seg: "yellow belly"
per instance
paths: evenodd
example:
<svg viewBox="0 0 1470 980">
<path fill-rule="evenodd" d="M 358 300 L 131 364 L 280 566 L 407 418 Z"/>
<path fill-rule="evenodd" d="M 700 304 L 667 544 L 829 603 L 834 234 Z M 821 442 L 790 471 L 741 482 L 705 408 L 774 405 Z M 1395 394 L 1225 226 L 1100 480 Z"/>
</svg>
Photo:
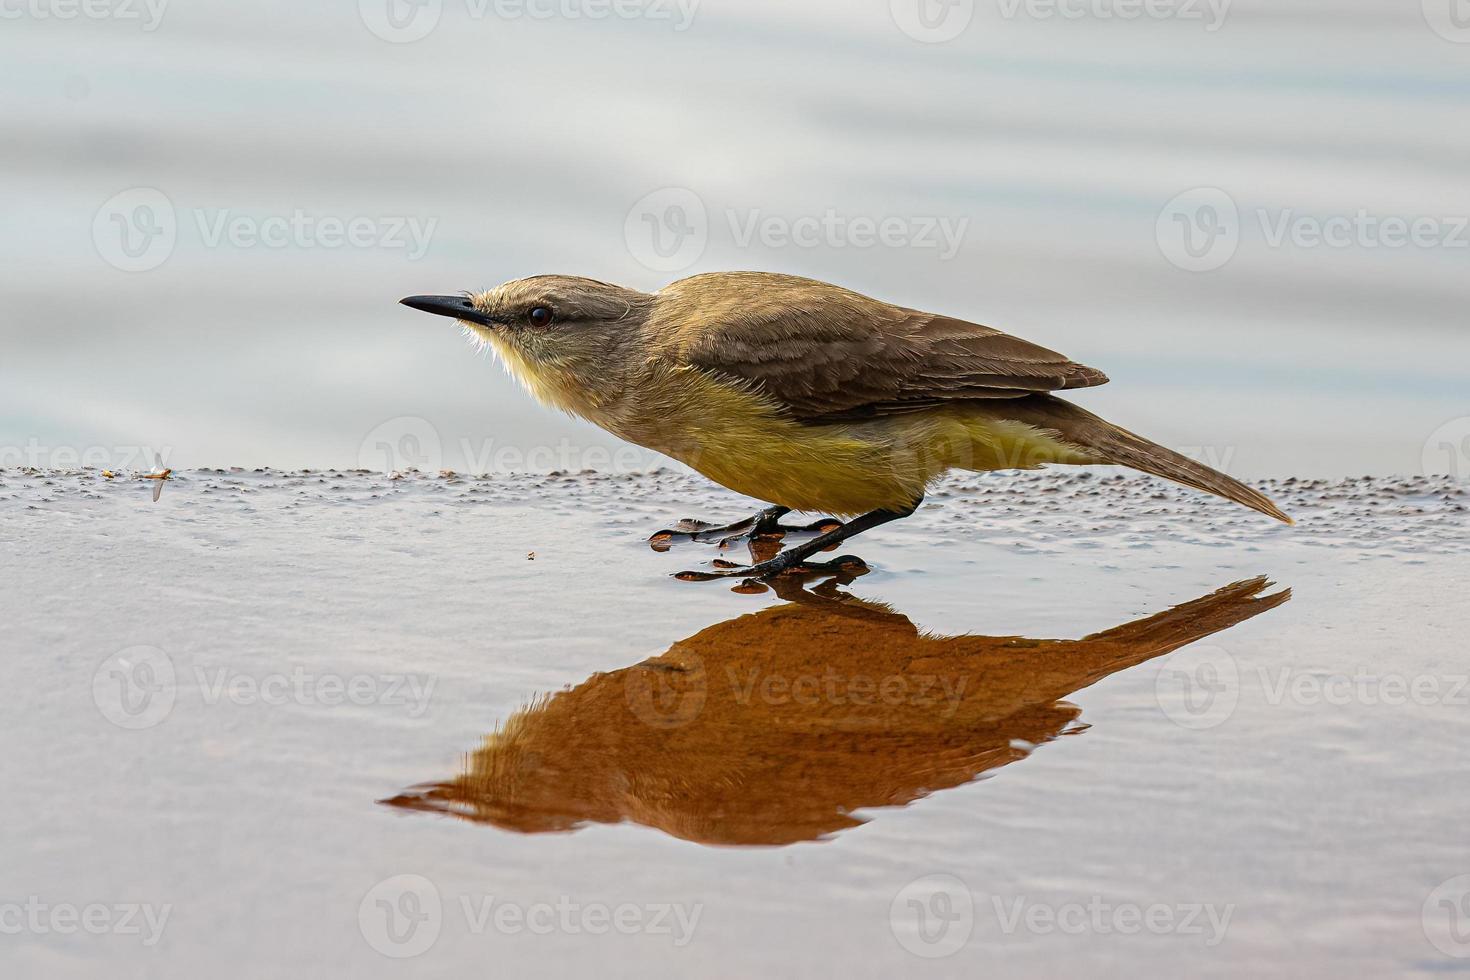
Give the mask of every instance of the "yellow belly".
<svg viewBox="0 0 1470 980">
<path fill-rule="evenodd" d="M 745 495 L 800 510 L 850 516 L 876 509 L 902 509 L 917 500 L 932 482 L 951 469 L 982 471 L 1013 468 L 1033 469 L 1048 463 L 1092 463 L 1080 449 L 1059 441 L 1042 430 L 1003 417 L 1003 404 L 939 408 L 856 423 L 805 425 L 777 416 L 760 400 L 741 392 L 742 405 L 727 403 L 719 414 L 706 414 L 686 431 L 690 438 L 654 448 L 672 455 L 712 480 Z"/>
</svg>

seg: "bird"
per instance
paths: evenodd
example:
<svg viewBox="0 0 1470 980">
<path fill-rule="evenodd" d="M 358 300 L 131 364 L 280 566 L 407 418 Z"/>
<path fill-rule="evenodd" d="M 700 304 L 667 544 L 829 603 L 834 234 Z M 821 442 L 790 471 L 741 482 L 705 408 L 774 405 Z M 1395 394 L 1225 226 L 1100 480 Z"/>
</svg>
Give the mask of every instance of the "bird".
<svg viewBox="0 0 1470 980">
<path fill-rule="evenodd" d="M 888 303 L 837 285 L 773 272 L 715 272 L 685 277 L 653 293 L 571 275 L 542 275 L 510 281 L 484 292 L 404 297 L 403 306 L 456 319 L 539 401 L 597 425 L 621 439 L 671 457 L 725 487 L 770 505 L 748 519 L 717 527 L 689 521 L 682 531 L 661 530 L 653 539 L 780 533 L 780 518 L 795 510 L 848 519 L 767 559 L 745 566 L 720 561 L 712 570 L 680 572 L 678 578 L 697 580 L 739 576 L 762 581 L 800 569 L 857 563 L 851 556 L 815 563 L 811 557 L 865 531 L 914 514 L 932 484 L 950 470 L 1036 469 L 1048 465 L 1122 465 L 1236 502 L 1287 524 L 1293 521 L 1263 494 L 1226 475 L 1100 418 L 1053 393 L 1105 384 L 1107 375 L 1046 348 L 981 324 Z"/>
<path fill-rule="evenodd" d="M 837 578 L 808 589 L 799 575 L 772 579 L 772 587 L 785 602 L 712 625 L 636 665 L 594 674 L 576 686 L 537 696 L 491 731 L 454 777 L 421 784 L 379 802 L 399 809 L 444 814 L 521 833 L 567 832 L 592 824 L 638 823 L 703 845 L 779 846 L 831 836 L 863 823 L 880 808 L 902 806 L 1027 758 L 1034 749 L 1078 728 L 1079 708 L 1064 699 L 1102 679 L 1249 620 L 1290 600 L 1290 589 L 1272 592 L 1265 576 L 1240 582 L 1153 615 L 1074 640 L 939 634 L 919 627 L 901 612 L 836 588 Z"/>
</svg>

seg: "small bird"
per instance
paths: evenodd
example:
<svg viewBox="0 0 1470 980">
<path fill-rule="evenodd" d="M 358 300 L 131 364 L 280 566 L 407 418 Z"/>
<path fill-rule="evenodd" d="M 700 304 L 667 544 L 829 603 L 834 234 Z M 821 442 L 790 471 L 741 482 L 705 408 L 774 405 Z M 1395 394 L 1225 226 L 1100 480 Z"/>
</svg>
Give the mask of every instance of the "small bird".
<svg viewBox="0 0 1470 980">
<path fill-rule="evenodd" d="M 670 456 L 729 489 L 773 505 L 743 522 L 682 532 L 702 540 L 722 534 L 776 532 L 781 517 L 792 510 L 820 512 L 853 519 L 753 565 L 679 574 L 688 580 L 735 576 L 764 579 L 788 572 L 856 561 L 810 562 L 811 556 L 864 531 L 915 513 L 930 485 L 952 468 L 978 472 L 1059 464 L 1126 466 L 1230 499 L 1289 524 L 1290 518 L 1254 489 L 1056 397 L 1051 392 L 1104 384 L 1107 376 L 1043 347 L 979 324 L 886 303 L 834 285 L 779 273 L 731 272 L 692 275 L 651 294 L 581 277 L 548 275 L 516 280 L 487 291 L 456 296 L 411 296 L 400 301 L 411 308 L 458 319 L 540 402 L 584 418 L 622 439 Z"/>
</svg>

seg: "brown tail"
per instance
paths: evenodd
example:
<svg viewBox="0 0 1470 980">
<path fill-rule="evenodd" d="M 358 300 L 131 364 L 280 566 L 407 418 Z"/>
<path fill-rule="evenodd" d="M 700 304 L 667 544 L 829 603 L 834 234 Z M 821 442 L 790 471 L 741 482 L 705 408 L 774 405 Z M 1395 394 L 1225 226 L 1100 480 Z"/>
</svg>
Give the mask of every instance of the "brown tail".
<svg viewBox="0 0 1470 980">
<path fill-rule="evenodd" d="M 1011 402 L 1005 407 L 1021 409 L 1012 416 L 1036 426 L 1057 431 L 1062 438 L 1096 456 L 1098 463 L 1123 465 L 1200 490 L 1227 498 L 1288 524 L 1295 522 L 1263 494 L 1222 473 L 1106 421 L 1064 400 L 1046 395 L 1037 395 Z"/>
</svg>

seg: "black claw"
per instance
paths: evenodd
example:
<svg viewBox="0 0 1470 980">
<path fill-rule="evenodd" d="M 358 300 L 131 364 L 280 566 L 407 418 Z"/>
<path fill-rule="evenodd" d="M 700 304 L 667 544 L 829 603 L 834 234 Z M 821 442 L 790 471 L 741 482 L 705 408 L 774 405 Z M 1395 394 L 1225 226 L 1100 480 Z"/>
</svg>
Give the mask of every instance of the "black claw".
<svg viewBox="0 0 1470 980">
<path fill-rule="evenodd" d="M 656 550 L 665 551 L 675 540 L 682 540 L 703 543 L 713 542 L 724 548 L 730 541 L 741 538 L 753 539 L 770 536 L 780 537 L 792 529 L 784 528 L 779 524 L 780 517 L 789 511 L 785 508 L 773 507 L 740 521 L 719 526 L 693 518 L 684 518 L 673 528 L 663 530 L 650 537 L 649 542 Z"/>
<path fill-rule="evenodd" d="M 719 526 L 692 518 L 684 518 L 674 527 L 661 530 L 650 537 L 648 541 L 655 550 L 666 551 L 676 540 L 699 542 L 720 541 L 724 537 L 744 532 L 752 522 L 748 520 L 725 526 Z"/>
</svg>

